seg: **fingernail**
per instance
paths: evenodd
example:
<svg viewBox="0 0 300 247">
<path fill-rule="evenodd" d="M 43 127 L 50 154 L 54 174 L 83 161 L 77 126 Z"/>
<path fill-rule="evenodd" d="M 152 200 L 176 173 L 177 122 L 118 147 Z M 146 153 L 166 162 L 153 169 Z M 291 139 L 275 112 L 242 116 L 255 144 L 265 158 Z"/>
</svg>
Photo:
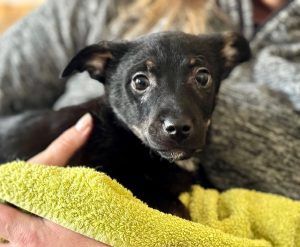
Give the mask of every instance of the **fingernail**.
<svg viewBox="0 0 300 247">
<path fill-rule="evenodd" d="M 207 123 L 207 127 L 209 127 L 211 124 L 211 119 L 208 119 Z"/>
<path fill-rule="evenodd" d="M 92 117 L 90 113 L 87 113 L 81 117 L 78 121 L 75 126 L 76 130 L 80 132 L 84 132 L 85 130 L 91 126 L 92 122 Z"/>
</svg>

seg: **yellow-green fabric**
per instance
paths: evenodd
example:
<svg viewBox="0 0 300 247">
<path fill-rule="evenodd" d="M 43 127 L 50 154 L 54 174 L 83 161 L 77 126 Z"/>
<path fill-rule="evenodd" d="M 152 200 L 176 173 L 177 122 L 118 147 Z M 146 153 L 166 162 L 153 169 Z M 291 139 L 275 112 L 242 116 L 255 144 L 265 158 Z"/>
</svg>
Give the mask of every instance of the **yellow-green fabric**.
<svg viewBox="0 0 300 247">
<path fill-rule="evenodd" d="M 34 165 L 19 161 L 0 166 L 0 201 L 8 202 L 34 214 L 38 215 L 87 236 L 116 247 L 171 246 L 189 246 L 222 247 L 226 246 L 241 247 L 267 247 L 272 246 L 285 247 L 300 246 L 300 203 L 280 196 L 239 189 L 235 189 L 220 193 L 214 190 L 206 190 L 197 185 L 193 187 L 191 192 L 182 194 L 181 199 L 190 210 L 193 222 L 160 212 L 150 208 L 132 195 L 132 193 L 106 175 L 87 168 L 80 167 L 68 168 Z"/>
</svg>

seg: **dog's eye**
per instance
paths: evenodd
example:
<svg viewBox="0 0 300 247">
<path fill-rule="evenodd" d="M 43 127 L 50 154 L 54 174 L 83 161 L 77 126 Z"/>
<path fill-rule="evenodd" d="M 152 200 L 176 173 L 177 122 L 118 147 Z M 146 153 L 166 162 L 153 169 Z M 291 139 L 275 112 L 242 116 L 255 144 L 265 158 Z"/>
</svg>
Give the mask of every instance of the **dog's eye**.
<svg viewBox="0 0 300 247">
<path fill-rule="evenodd" d="M 196 73 L 195 78 L 199 86 L 203 88 L 207 88 L 210 85 L 212 80 L 211 81 L 211 76 L 209 72 L 206 68 L 199 68 Z"/>
<path fill-rule="evenodd" d="M 148 77 L 144 75 L 140 74 L 135 76 L 134 76 L 132 80 L 132 83 L 131 84 L 134 89 L 138 91 L 144 91 L 149 87 L 150 83 Z"/>
</svg>

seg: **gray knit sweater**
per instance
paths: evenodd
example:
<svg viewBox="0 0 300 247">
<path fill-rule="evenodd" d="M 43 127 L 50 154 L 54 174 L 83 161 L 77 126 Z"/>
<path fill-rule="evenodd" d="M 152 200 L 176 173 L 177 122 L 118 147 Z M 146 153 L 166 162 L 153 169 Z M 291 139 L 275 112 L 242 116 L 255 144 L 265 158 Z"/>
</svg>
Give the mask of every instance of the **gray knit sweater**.
<svg viewBox="0 0 300 247">
<path fill-rule="evenodd" d="M 274 192 L 294 197 L 300 199 L 300 46 L 300 0 L 294 0 L 286 6 L 255 33 L 254 25 L 252 21 L 252 2 L 248 0 L 218 0 L 220 7 L 229 17 L 234 28 L 243 32 L 251 41 L 254 57 L 251 61 L 235 69 L 231 75 L 224 83 L 221 89 L 217 108 L 214 117 L 212 141 L 202 160 L 202 164 L 208 176 L 216 187 L 222 189 L 239 186 Z M 77 51 L 85 46 L 103 39 L 121 38 L 125 28 L 131 28 L 128 23 L 116 28 L 113 21 L 118 14 L 116 6 L 122 4 L 126 6 L 130 0 L 48 0 L 43 6 L 2 35 L 0 39 L 0 115 L 16 114 L 25 110 L 54 107 L 58 108 L 68 104 L 79 103 L 100 95 L 103 91 L 101 85 L 91 80 L 84 74 L 72 78 L 67 82 L 58 78 L 61 71 L 68 61 Z"/>
</svg>

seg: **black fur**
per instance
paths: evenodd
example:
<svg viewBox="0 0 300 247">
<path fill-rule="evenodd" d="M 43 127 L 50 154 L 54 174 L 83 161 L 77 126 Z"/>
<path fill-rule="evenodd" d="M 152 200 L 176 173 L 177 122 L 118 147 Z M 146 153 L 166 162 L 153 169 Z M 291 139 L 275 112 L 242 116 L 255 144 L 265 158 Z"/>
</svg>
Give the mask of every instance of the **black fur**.
<svg viewBox="0 0 300 247">
<path fill-rule="evenodd" d="M 78 106 L 68 107 L 58 111 L 42 111 L 25 113 L 20 116 L 0 119 L 0 162 L 16 159 L 27 159 L 43 149 L 63 131 L 74 124 L 86 112 L 92 113 L 95 125 L 91 138 L 86 145 L 69 164 L 84 164 L 106 173 L 114 178 L 131 190 L 138 197 L 153 207 L 188 218 L 184 208 L 177 198 L 180 193 L 189 189 L 190 185 L 197 182 L 196 174 L 187 171 L 174 164 L 173 161 L 190 158 L 204 148 L 210 121 L 215 104 L 216 95 L 220 86 L 220 81 L 226 77 L 233 67 L 250 58 L 250 50 L 247 41 L 237 34 L 216 34 L 196 36 L 178 32 L 167 32 L 144 36 L 134 41 L 104 42 L 85 48 L 74 57 L 62 74 L 63 77 L 86 70 L 90 73 L 91 77 L 104 83 L 106 94 L 102 97 Z M 230 53 L 223 52 L 226 46 L 235 51 Z M 147 84 L 146 90 L 139 90 Z"/>
</svg>

